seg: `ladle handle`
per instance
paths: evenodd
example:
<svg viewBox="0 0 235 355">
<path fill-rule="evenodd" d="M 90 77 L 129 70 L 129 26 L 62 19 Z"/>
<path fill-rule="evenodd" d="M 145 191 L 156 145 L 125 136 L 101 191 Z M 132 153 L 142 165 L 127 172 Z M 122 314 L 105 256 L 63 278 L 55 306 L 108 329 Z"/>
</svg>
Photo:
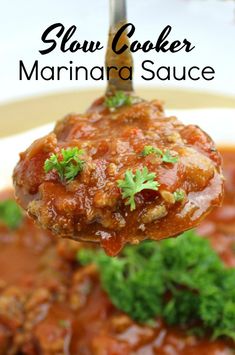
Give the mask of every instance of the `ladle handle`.
<svg viewBox="0 0 235 355">
<path fill-rule="evenodd" d="M 107 87 L 106 94 L 112 94 L 116 91 L 132 92 L 133 90 L 132 80 L 123 80 L 120 76 L 120 72 L 123 78 L 129 77 L 130 70 L 126 68 L 132 67 L 133 72 L 133 62 L 131 52 L 127 49 L 123 54 L 117 54 L 111 49 L 113 39 L 116 33 L 126 22 L 127 17 L 126 14 L 126 0 L 110 0 L 110 25 L 108 42 L 106 54 L 106 70 L 108 78 L 108 83 Z M 124 32 L 119 41 L 119 45 L 127 44 L 129 47 L 129 41 L 127 36 L 125 32 Z M 118 69 L 108 69 L 111 67 L 115 67 Z"/>
</svg>

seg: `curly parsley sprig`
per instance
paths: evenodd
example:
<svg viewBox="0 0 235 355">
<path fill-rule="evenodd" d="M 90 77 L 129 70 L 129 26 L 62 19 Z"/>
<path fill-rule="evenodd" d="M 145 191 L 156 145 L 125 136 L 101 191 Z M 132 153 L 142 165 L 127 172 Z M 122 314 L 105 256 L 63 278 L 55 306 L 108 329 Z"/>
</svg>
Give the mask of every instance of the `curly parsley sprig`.
<svg viewBox="0 0 235 355">
<path fill-rule="evenodd" d="M 45 161 L 44 165 L 44 169 L 46 173 L 47 173 L 52 170 L 56 170 L 61 180 L 61 181 L 65 181 L 69 182 L 73 180 L 83 169 L 84 163 L 84 161 L 80 159 L 80 156 L 85 152 L 81 149 L 76 148 L 78 147 L 71 147 L 73 148 L 62 149 L 61 152 L 61 157 L 60 154 L 53 154 Z"/>
<path fill-rule="evenodd" d="M 125 172 L 125 176 L 123 180 L 118 180 L 117 183 L 122 192 L 122 198 L 127 200 L 125 204 L 130 206 L 130 210 L 132 211 L 136 208 L 135 199 L 135 195 L 145 189 L 155 190 L 156 191 L 160 185 L 157 181 L 154 181 L 155 177 L 156 179 L 156 174 L 154 173 L 149 172 L 147 167 L 143 167 L 143 169 L 141 170 L 137 169 L 135 174 L 133 174 L 132 170 L 128 170 Z"/>
<path fill-rule="evenodd" d="M 142 156 L 146 156 L 150 154 L 155 154 L 161 158 L 162 162 L 168 163 L 172 163 L 173 164 L 178 162 L 178 156 L 173 156 L 169 150 L 163 151 L 161 149 L 154 147 L 150 145 L 146 145 L 141 153 Z"/>
<path fill-rule="evenodd" d="M 186 194 L 184 190 L 182 189 L 178 189 L 173 192 L 174 199 L 175 197 L 175 202 L 179 202 L 184 200 L 186 196 Z"/>
<path fill-rule="evenodd" d="M 122 106 L 129 106 L 133 104 L 137 103 L 141 101 L 141 99 L 137 97 L 129 95 L 122 91 L 116 91 L 114 95 L 110 96 L 107 96 L 105 99 L 105 104 L 111 111 Z"/>
<path fill-rule="evenodd" d="M 211 334 L 212 338 L 224 336 L 235 340 L 235 290 L 234 286 L 235 274 L 235 268 L 226 268 L 207 240 L 199 236 L 193 231 L 188 231 L 179 237 L 166 240 L 160 242 L 152 241 L 143 242 L 138 245 L 127 246 L 119 257 L 111 258 L 102 252 L 89 249 L 82 249 L 78 252 L 77 259 L 83 265 L 91 263 L 95 263 L 98 267 L 100 274 L 102 288 L 106 291 L 111 301 L 116 307 L 129 315 L 134 320 L 146 324 L 161 316 L 167 324 L 177 326 L 197 334 L 199 329 L 201 334 Z"/>
<path fill-rule="evenodd" d="M 11 229 L 16 229 L 21 223 L 23 219 L 23 213 L 21 209 L 17 203 L 13 200 L 11 199 L 6 199 L 8 200 L 1 201 L 0 204 L 0 224 L 2 223 Z"/>
</svg>

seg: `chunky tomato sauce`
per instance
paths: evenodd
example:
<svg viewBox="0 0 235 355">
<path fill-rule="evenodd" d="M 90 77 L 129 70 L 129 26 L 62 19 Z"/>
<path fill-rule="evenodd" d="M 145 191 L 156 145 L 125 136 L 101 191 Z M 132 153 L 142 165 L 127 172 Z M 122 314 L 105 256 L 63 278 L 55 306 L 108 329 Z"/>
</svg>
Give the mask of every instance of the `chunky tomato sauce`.
<svg viewBox="0 0 235 355">
<path fill-rule="evenodd" d="M 24 223 L 15 231 L 9 231 L 2 225 L 0 231 L 0 354 L 53 355 L 65 354 L 76 355 L 155 355 L 223 355 L 232 354 L 235 349 L 235 345 L 222 340 L 212 341 L 205 339 L 199 339 L 175 328 L 171 328 L 163 324 L 162 320 L 157 320 L 154 327 L 142 326 L 135 323 L 123 313 L 114 308 L 106 295 L 101 289 L 96 268 L 92 265 L 81 268 L 75 260 L 76 251 L 83 245 L 70 240 L 59 240 L 35 226 L 31 220 L 25 217 Z M 200 232 L 208 237 L 221 257 L 228 266 L 235 266 L 235 254 L 234 250 L 235 236 L 235 150 L 229 149 L 223 149 L 223 155 L 225 167 L 224 171 L 226 180 L 225 189 L 225 199 L 222 208 L 215 210 L 199 227 Z M 1 193 L 1 200 L 11 196 L 11 192 L 6 191 Z"/>
<path fill-rule="evenodd" d="M 52 231 L 56 235 L 77 240 L 87 240 L 99 242 L 111 256 L 117 254 L 126 242 L 136 243 L 147 238 L 160 239 L 178 234 L 197 225 L 214 206 L 220 205 L 223 193 L 223 180 L 220 157 L 210 137 L 196 126 L 185 126 L 174 117 L 166 117 L 160 101 L 147 102 L 143 101 L 129 106 L 124 106 L 112 111 L 105 107 L 103 98 L 96 101 L 86 115 L 70 115 L 58 123 L 52 133 L 36 141 L 20 156 L 20 160 L 14 172 L 14 182 L 18 201 L 41 226 Z M 56 171 L 44 172 L 44 162 L 53 154 L 60 154 L 62 148 L 77 147 L 84 150 L 84 169 L 70 182 L 63 182 Z M 135 208 L 131 210 L 118 184 L 128 170 L 134 173 L 138 170 L 143 171 L 144 167 L 154 174 L 159 185 L 158 190 L 145 189 L 135 194 Z M 164 162 L 157 154 L 141 155 L 146 146 L 152 146 L 164 152 L 168 151 L 173 157 L 177 157 L 177 163 Z M 177 190 L 183 191 L 184 197 L 180 202 L 175 199 L 174 194 Z"/>
</svg>

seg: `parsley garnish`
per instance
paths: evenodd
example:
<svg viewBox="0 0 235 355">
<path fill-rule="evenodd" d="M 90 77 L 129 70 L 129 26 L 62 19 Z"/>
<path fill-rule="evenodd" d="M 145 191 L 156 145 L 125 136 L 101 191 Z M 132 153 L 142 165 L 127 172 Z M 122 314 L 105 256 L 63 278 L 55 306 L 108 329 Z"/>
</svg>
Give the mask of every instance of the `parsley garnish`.
<svg viewBox="0 0 235 355">
<path fill-rule="evenodd" d="M 1 201 L 0 204 L 0 222 L 1 222 L 11 229 L 14 229 L 18 227 L 22 221 L 23 217 L 23 214 L 21 209 L 18 205 L 14 200 L 8 199 L 9 200 Z"/>
<path fill-rule="evenodd" d="M 162 162 L 171 163 L 177 163 L 178 161 L 178 156 L 173 156 L 170 152 L 169 150 L 164 151 L 164 153 L 161 149 L 148 145 L 150 146 L 145 146 L 142 152 L 141 153 L 142 156 L 146 156 L 150 154 L 155 154 L 160 157 L 161 157 L 162 161 Z"/>
<path fill-rule="evenodd" d="M 60 154 L 53 154 L 45 161 L 44 165 L 44 169 L 46 173 L 47 173 L 52 170 L 56 170 L 61 180 L 64 181 L 64 180 L 68 182 L 73 180 L 78 174 L 78 173 L 82 171 L 84 163 L 84 161 L 80 159 L 80 157 L 84 152 L 84 151 L 80 149 L 80 150 L 76 147 L 71 147 L 73 148 L 62 149 L 61 152 L 62 160 L 59 155 Z"/>
<path fill-rule="evenodd" d="M 132 170 L 128 170 L 125 172 L 125 176 L 124 180 L 119 180 L 117 181 L 118 185 L 122 192 L 122 198 L 127 200 L 125 204 L 130 206 L 130 210 L 132 211 L 136 208 L 135 199 L 135 195 L 145 189 L 156 190 L 158 190 L 159 184 L 157 181 L 154 181 L 156 175 L 155 173 L 151 173 L 149 172 L 147 167 L 145 167 L 141 170 L 137 169 L 135 174 L 133 174 Z"/>
<path fill-rule="evenodd" d="M 146 156 L 150 154 L 155 154 L 160 155 L 161 150 L 150 145 L 147 146 L 146 145 L 141 153 L 142 156 Z"/>
<path fill-rule="evenodd" d="M 185 196 L 185 191 L 181 189 L 177 189 L 173 194 L 175 199 L 175 202 L 179 202 L 183 200 L 184 200 Z"/>
<path fill-rule="evenodd" d="M 81 249 L 77 255 L 78 261 L 82 264 L 96 263 L 100 274 L 102 288 L 106 291 L 110 299 L 115 306 L 126 313 L 135 321 L 146 323 L 161 316 L 167 324 L 180 326 L 196 333 L 200 324 L 200 334 L 211 334 L 213 338 L 224 336 L 235 339 L 235 290 L 234 286 L 235 274 L 235 268 L 230 269 L 225 266 L 211 246 L 208 240 L 200 237 L 193 231 L 188 231 L 179 237 L 166 240 L 160 242 L 150 241 L 143 242 L 135 246 L 127 246 L 119 257 L 110 258 L 102 251 L 97 251 L 89 249 Z"/>
<path fill-rule="evenodd" d="M 137 98 L 131 96 L 122 91 L 118 91 L 112 96 L 107 96 L 105 100 L 105 105 L 110 109 L 115 109 L 125 105 L 130 105 L 136 102 L 137 102 Z"/>
<path fill-rule="evenodd" d="M 68 328 L 69 326 L 69 321 L 68 320 L 60 319 L 59 322 L 59 326 L 63 328 Z"/>
</svg>

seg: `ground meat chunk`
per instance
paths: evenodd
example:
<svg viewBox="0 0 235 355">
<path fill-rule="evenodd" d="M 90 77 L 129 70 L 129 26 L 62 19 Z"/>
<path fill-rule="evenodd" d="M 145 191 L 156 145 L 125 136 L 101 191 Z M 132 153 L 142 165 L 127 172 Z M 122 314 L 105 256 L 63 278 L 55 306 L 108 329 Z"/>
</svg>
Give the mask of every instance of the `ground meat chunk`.
<svg viewBox="0 0 235 355">
<path fill-rule="evenodd" d="M 93 104 L 85 115 L 70 115 L 57 123 L 53 132 L 35 142 L 21 155 L 13 176 L 17 200 L 41 226 L 52 231 L 55 235 L 82 241 L 95 241 L 100 243 L 111 256 L 117 254 L 125 243 L 131 243 L 149 238 L 157 240 L 176 235 L 198 224 L 214 206 L 220 205 L 223 193 L 223 177 L 221 171 L 221 159 L 210 137 L 196 126 L 185 126 L 174 117 L 166 117 L 160 101 L 142 102 L 110 110 L 106 107 L 103 98 Z M 64 181 L 55 169 L 46 173 L 44 169 L 45 160 L 53 154 L 60 156 L 62 149 L 76 147 L 83 150 L 83 168 L 72 180 Z M 126 172 L 131 171 L 134 175 L 138 170 L 142 172 L 145 167 L 149 173 L 155 173 L 154 181 L 158 183 L 158 189 L 143 189 L 134 193 L 134 208 L 131 209 L 121 187 L 117 181 L 125 179 Z M 148 154 L 142 154 L 146 146 L 152 146 L 156 151 Z M 174 193 L 179 190 L 184 191 L 184 197 L 177 200 Z M 163 157 L 159 152 L 168 156 Z"/>
</svg>

